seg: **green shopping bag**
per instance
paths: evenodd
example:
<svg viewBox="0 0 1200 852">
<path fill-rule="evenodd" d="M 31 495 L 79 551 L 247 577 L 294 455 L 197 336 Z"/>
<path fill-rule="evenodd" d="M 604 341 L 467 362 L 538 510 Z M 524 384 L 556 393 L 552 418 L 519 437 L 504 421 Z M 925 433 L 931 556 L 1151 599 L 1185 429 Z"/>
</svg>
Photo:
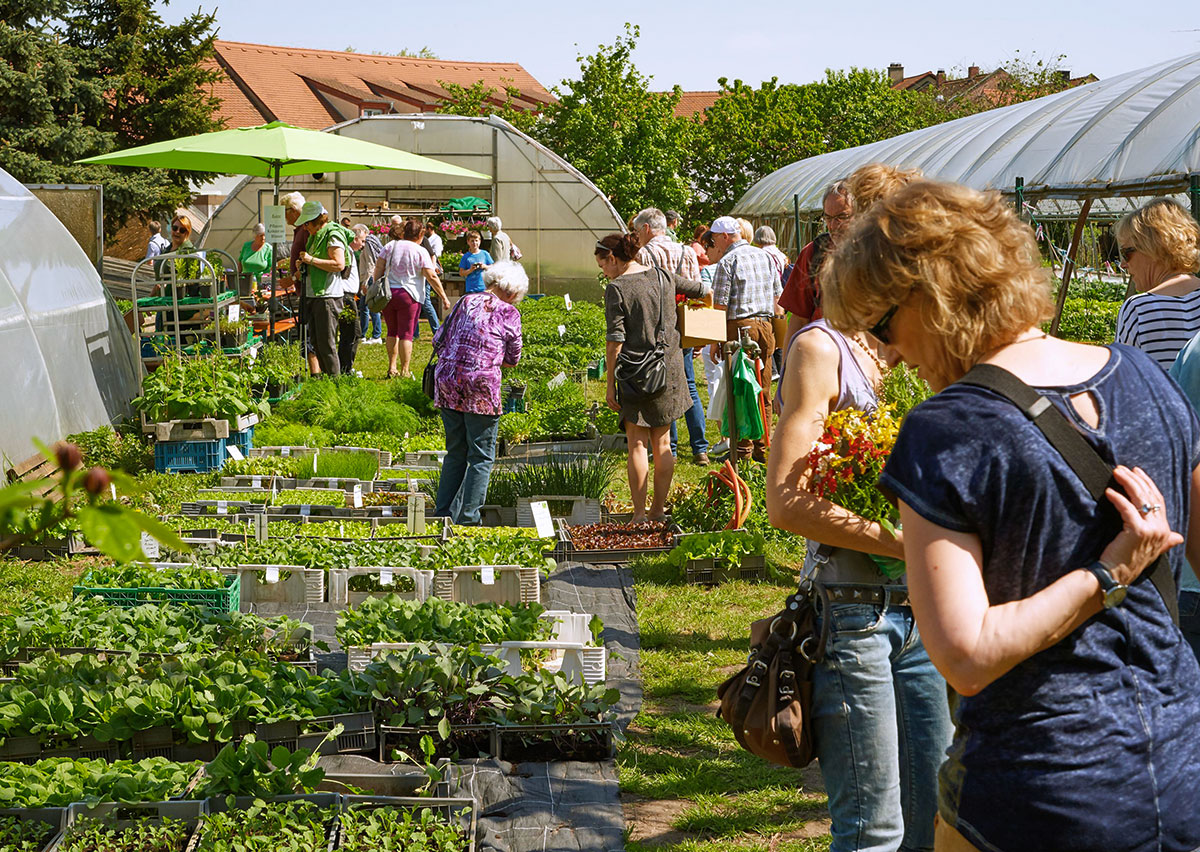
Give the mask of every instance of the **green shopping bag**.
<svg viewBox="0 0 1200 852">
<path fill-rule="evenodd" d="M 762 388 L 758 382 L 752 365 L 743 351 L 739 350 L 734 357 L 733 365 L 730 374 L 730 384 L 729 391 L 732 395 L 734 415 L 737 419 L 738 434 L 739 440 L 761 440 L 764 436 L 764 424 L 762 419 L 759 398 Z M 721 432 L 726 438 L 730 435 L 728 419 L 729 408 L 727 405 L 722 416 Z"/>
</svg>

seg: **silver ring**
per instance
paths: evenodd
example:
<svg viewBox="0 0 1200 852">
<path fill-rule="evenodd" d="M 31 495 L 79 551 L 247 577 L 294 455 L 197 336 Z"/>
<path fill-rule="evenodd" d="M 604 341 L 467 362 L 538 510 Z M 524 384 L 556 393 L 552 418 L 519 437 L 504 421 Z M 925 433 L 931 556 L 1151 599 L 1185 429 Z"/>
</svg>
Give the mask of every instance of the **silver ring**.
<svg viewBox="0 0 1200 852">
<path fill-rule="evenodd" d="M 1149 504 L 1143 503 L 1139 509 L 1139 512 L 1144 516 L 1154 513 L 1160 510 L 1161 506 L 1157 504 Z"/>
</svg>

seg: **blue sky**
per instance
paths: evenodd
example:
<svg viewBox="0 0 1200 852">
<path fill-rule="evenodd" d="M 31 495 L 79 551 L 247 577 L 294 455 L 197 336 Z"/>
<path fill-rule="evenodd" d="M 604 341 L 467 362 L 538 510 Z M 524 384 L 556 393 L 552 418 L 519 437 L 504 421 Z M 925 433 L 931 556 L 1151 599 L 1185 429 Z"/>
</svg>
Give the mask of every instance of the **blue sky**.
<svg viewBox="0 0 1200 852">
<path fill-rule="evenodd" d="M 975 64 L 988 69 L 1016 56 L 1049 59 L 1066 54 L 1062 65 L 1076 75 L 1094 73 L 1103 78 L 1200 50 L 1200 4 L 1192 0 L 1148 0 L 1140 3 L 1002 0 L 989 4 L 941 0 L 917 2 L 830 2 L 820 5 L 796 2 L 718 3 L 541 3 L 524 0 L 490 3 L 461 0 L 451 3 L 330 3 L 323 0 L 223 3 L 204 0 L 204 9 L 216 8 L 221 39 L 338 50 L 351 46 L 364 53 L 428 47 L 442 59 L 519 62 L 547 87 L 577 73 L 576 57 L 616 38 L 626 20 L 641 26 L 641 38 L 633 61 L 661 89 L 677 83 L 689 90 L 717 89 L 717 77 L 739 78 L 754 84 L 777 75 L 783 82 L 809 82 L 822 76 L 825 68 L 884 67 L 893 62 L 904 64 L 907 74 L 943 68 L 949 71 Z M 165 19 L 176 20 L 196 8 L 195 2 L 177 2 L 162 9 Z"/>
</svg>

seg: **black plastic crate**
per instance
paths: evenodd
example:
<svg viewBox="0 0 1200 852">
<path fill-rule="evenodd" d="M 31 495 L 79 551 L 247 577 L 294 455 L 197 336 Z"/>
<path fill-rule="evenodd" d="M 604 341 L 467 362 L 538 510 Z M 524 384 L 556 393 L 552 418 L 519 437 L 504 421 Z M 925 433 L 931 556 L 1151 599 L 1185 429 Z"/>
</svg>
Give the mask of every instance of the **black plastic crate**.
<svg viewBox="0 0 1200 852">
<path fill-rule="evenodd" d="M 373 713 L 357 713 L 318 717 L 304 720 L 290 720 L 256 725 L 254 733 L 258 740 L 266 742 L 271 746 L 282 745 L 292 751 L 301 748 L 316 751 L 320 754 L 359 754 L 374 755 L 378 752 L 376 723 Z M 336 738 L 326 739 L 328 733 L 339 723 L 345 728 Z"/>
<path fill-rule="evenodd" d="M 45 824 L 47 833 L 41 849 L 48 849 L 56 842 L 65 824 L 67 808 L 5 808 L 0 810 L 0 818 L 9 817 L 23 823 L 38 822 Z"/>
<path fill-rule="evenodd" d="M 658 547 L 627 549 L 607 549 L 587 550 L 577 549 L 571 539 L 570 533 L 571 525 L 559 518 L 556 522 L 556 539 L 553 554 L 555 560 L 560 564 L 571 562 L 594 564 L 625 564 L 643 556 L 666 553 L 674 548 L 674 543 Z M 674 535 L 679 533 L 679 527 L 670 524 L 666 530 Z"/>
<path fill-rule="evenodd" d="M 587 723 L 571 725 L 522 725 L 502 726 L 498 728 L 500 743 L 500 758 L 511 763 L 569 760 L 574 761 L 594 761 L 610 759 L 616 752 L 612 725 L 608 723 Z"/>
<path fill-rule="evenodd" d="M 406 753 L 411 757 L 421 755 L 420 740 L 423 735 L 430 735 L 435 745 L 434 758 L 464 759 L 494 757 L 500 758 L 500 740 L 497 726 L 490 724 L 453 726 L 449 740 L 443 740 L 435 727 L 409 727 L 379 726 L 379 761 L 387 763 L 392 762 L 391 751 L 398 749 Z"/>
<path fill-rule="evenodd" d="M 766 564 L 765 557 L 761 555 L 744 555 L 738 564 L 729 560 L 709 558 L 688 560 L 685 570 L 686 583 L 702 585 L 714 585 L 734 580 L 757 581 L 766 579 Z"/>
<path fill-rule="evenodd" d="M 347 811 L 369 809 L 373 810 L 388 808 L 407 811 L 419 811 L 427 809 L 442 816 L 448 823 L 458 824 L 459 829 L 467 843 L 466 849 L 470 852 L 474 852 L 475 848 L 477 823 L 477 808 L 473 799 L 467 798 L 421 797 L 402 797 L 363 795 L 347 795 L 342 797 L 341 808 L 344 815 Z"/>
</svg>

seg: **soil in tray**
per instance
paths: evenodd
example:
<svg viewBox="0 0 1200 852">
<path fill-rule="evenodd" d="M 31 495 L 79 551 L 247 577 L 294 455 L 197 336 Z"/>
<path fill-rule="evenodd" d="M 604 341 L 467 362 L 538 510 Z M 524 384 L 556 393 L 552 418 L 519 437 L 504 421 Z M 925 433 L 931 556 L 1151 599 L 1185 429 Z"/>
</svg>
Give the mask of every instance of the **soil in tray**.
<svg viewBox="0 0 1200 852">
<path fill-rule="evenodd" d="M 509 762 L 539 762 L 561 760 L 593 761 L 606 759 L 612 756 L 611 731 L 571 731 L 524 733 L 500 729 L 502 759 Z"/>
<path fill-rule="evenodd" d="M 187 821 L 156 817 L 134 820 L 114 836 L 110 821 L 102 819 L 95 820 L 84 817 L 67 829 L 57 852 L 108 852 L 115 849 L 143 852 L 182 852 L 193 832 L 192 824 Z"/>
<path fill-rule="evenodd" d="M 572 543 L 575 549 L 583 551 L 629 550 L 671 547 L 673 542 L 673 533 L 668 525 L 660 522 L 646 522 L 638 524 L 604 523 L 572 526 L 568 527 Z"/>
</svg>

